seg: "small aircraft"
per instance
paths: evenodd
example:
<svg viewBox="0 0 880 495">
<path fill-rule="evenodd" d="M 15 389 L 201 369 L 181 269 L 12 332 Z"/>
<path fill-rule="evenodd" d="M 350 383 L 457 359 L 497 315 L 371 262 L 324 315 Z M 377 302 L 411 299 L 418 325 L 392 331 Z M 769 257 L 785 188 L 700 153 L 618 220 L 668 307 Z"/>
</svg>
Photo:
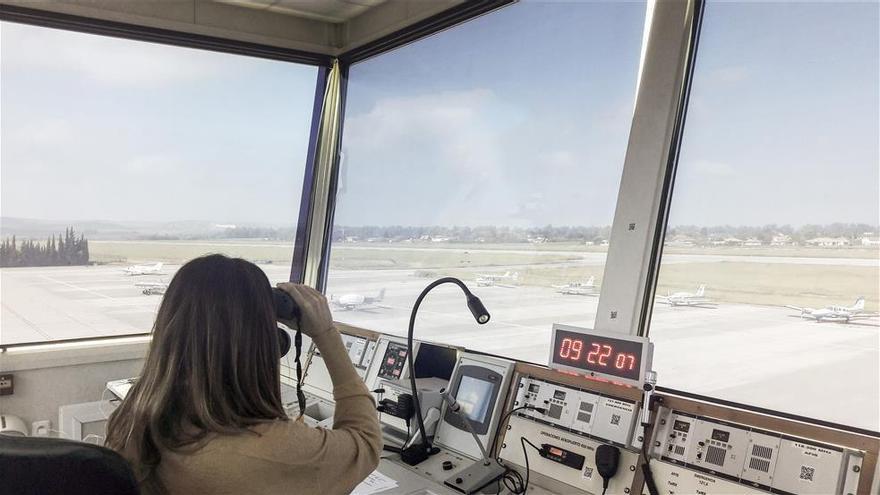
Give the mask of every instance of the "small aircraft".
<svg viewBox="0 0 880 495">
<path fill-rule="evenodd" d="M 167 289 L 168 284 L 163 282 L 140 282 L 135 284 L 136 287 L 141 288 L 144 295 L 163 295 Z"/>
<path fill-rule="evenodd" d="M 660 296 L 660 302 L 673 306 L 701 306 L 712 305 L 711 301 L 704 297 L 706 288 L 706 284 L 701 284 L 695 293 L 685 292 L 679 292 L 668 294 L 665 296 Z"/>
<path fill-rule="evenodd" d="M 848 323 L 854 319 L 869 318 L 878 317 L 878 313 L 864 313 L 865 301 L 864 297 L 859 297 L 852 306 L 848 307 L 844 306 L 837 306 L 833 305 L 817 309 L 787 305 L 785 307 L 791 309 L 800 311 L 800 318 L 811 318 L 816 320 L 816 322 L 826 321 L 841 322 Z"/>
<path fill-rule="evenodd" d="M 375 297 L 365 296 L 358 294 L 345 294 L 337 297 L 331 294 L 330 301 L 331 304 L 343 310 L 357 310 L 366 309 L 370 307 L 389 308 L 389 306 L 378 304 L 384 299 L 385 291 L 383 287 Z"/>
<path fill-rule="evenodd" d="M 126 268 L 123 271 L 125 274 L 130 276 L 145 275 L 160 274 L 163 267 L 163 263 L 159 262 L 152 265 L 133 265 Z"/>
<path fill-rule="evenodd" d="M 512 272 L 508 271 L 504 274 L 477 274 L 475 282 L 477 286 L 482 287 L 498 286 L 503 287 L 513 287 L 514 285 L 506 284 L 508 285 L 498 283 L 508 281 L 515 283 L 518 279 L 519 275 L 518 272 Z"/>
<path fill-rule="evenodd" d="M 594 296 L 599 294 L 598 287 L 595 286 L 595 276 L 591 276 L 586 282 L 574 282 L 563 285 L 554 285 L 552 286 L 558 293 L 566 295 L 575 295 Z"/>
</svg>

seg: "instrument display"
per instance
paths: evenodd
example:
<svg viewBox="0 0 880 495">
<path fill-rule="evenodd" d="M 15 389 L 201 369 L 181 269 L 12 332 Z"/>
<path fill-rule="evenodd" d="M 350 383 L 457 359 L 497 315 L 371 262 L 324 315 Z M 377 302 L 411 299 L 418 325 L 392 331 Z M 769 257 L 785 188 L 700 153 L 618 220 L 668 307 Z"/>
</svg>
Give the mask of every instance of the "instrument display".
<svg viewBox="0 0 880 495">
<path fill-rule="evenodd" d="M 597 374 L 606 375 L 613 379 L 622 379 L 631 384 L 640 384 L 644 379 L 644 372 L 650 368 L 650 354 L 652 346 L 645 338 L 622 335 L 619 337 L 600 334 L 590 330 L 560 325 L 554 325 L 550 362 L 550 367 L 571 371 L 586 372 L 591 375 Z"/>
</svg>

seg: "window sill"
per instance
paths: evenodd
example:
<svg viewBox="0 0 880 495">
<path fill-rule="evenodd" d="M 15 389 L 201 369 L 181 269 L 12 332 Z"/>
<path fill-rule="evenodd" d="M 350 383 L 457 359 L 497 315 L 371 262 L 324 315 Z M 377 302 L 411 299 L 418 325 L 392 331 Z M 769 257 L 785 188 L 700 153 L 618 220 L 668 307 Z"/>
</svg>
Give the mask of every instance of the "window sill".
<svg viewBox="0 0 880 495">
<path fill-rule="evenodd" d="M 151 339 L 151 335 L 146 335 L 119 339 L 98 339 L 87 341 L 60 343 L 48 343 L 12 348 L 0 352 L 0 372 L 5 372 L 78 365 L 138 359 L 145 357 Z"/>
</svg>

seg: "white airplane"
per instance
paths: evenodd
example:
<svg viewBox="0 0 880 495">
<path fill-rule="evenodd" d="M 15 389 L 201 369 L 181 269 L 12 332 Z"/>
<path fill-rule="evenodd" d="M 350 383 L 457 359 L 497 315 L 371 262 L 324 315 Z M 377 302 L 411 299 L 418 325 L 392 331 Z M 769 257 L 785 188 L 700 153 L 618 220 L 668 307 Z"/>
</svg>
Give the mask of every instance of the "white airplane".
<svg viewBox="0 0 880 495">
<path fill-rule="evenodd" d="M 566 295 L 581 295 L 590 296 L 599 295 L 598 287 L 595 286 L 595 276 L 591 276 L 586 282 L 574 282 L 563 285 L 554 285 L 552 286 L 558 293 Z"/>
<path fill-rule="evenodd" d="M 136 287 L 141 288 L 144 295 L 163 295 L 167 289 L 168 286 L 169 285 L 163 282 L 140 282 L 135 284 Z"/>
<path fill-rule="evenodd" d="M 127 275 L 132 276 L 143 275 L 160 274 L 163 267 L 163 263 L 159 262 L 152 265 L 133 265 L 126 268 L 122 271 Z"/>
<path fill-rule="evenodd" d="M 701 284 L 695 293 L 685 292 L 679 292 L 668 294 L 665 296 L 660 296 L 660 302 L 673 306 L 701 306 L 711 304 L 710 300 L 704 297 L 706 286 L 705 284 Z"/>
<path fill-rule="evenodd" d="M 330 301 L 331 304 L 343 310 L 357 310 L 366 309 L 366 307 L 370 307 L 389 308 L 389 306 L 379 304 L 384 298 L 385 292 L 384 288 L 379 291 L 378 295 L 374 297 L 357 294 L 345 294 L 337 297 L 331 294 Z"/>
<path fill-rule="evenodd" d="M 475 282 L 478 287 L 488 287 L 492 286 L 509 287 L 513 287 L 513 285 L 505 285 L 498 282 L 508 281 L 515 283 L 518 279 L 519 275 L 518 272 L 512 272 L 508 271 L 504 274 L 477 274 Z"/>
<path fill-rule="evenodd" d="M 864 297 L 859 297 L 852 306 L 848 307 L 844 306 L 828 306 L 824 308 L 815 309 L 806 307 L 800 307 L 787 305 L 784 307 L 800 311 L 800 318 L 811 318 L 816 320 L 816 322 L 827 321 L 840 322 L 849 323 L 852 319 L 871 318 L 878 317 L 878 313 L 864 313 L 865 301 Z"/>
</svg>

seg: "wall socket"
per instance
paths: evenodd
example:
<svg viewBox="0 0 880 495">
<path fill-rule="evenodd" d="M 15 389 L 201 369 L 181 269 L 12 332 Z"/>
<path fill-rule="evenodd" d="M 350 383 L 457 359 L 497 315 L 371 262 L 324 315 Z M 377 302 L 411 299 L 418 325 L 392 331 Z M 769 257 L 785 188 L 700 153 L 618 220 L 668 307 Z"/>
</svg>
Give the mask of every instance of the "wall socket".
<svg viewBox="0 0 880 495">
<path fill-rule="evenodd" d="M 36 437 L 50 437 L 51 427 L 52 423 L 51 420 L 45 420 L 43 421 L 36 421 L 32 423 L 31 436 Z"/>
<path fill-rule="evenodd" d="M 14 391 L 14 378 L 12 374 L 0 374 L 0 395 L 12 395 Z"/>
</svg>

